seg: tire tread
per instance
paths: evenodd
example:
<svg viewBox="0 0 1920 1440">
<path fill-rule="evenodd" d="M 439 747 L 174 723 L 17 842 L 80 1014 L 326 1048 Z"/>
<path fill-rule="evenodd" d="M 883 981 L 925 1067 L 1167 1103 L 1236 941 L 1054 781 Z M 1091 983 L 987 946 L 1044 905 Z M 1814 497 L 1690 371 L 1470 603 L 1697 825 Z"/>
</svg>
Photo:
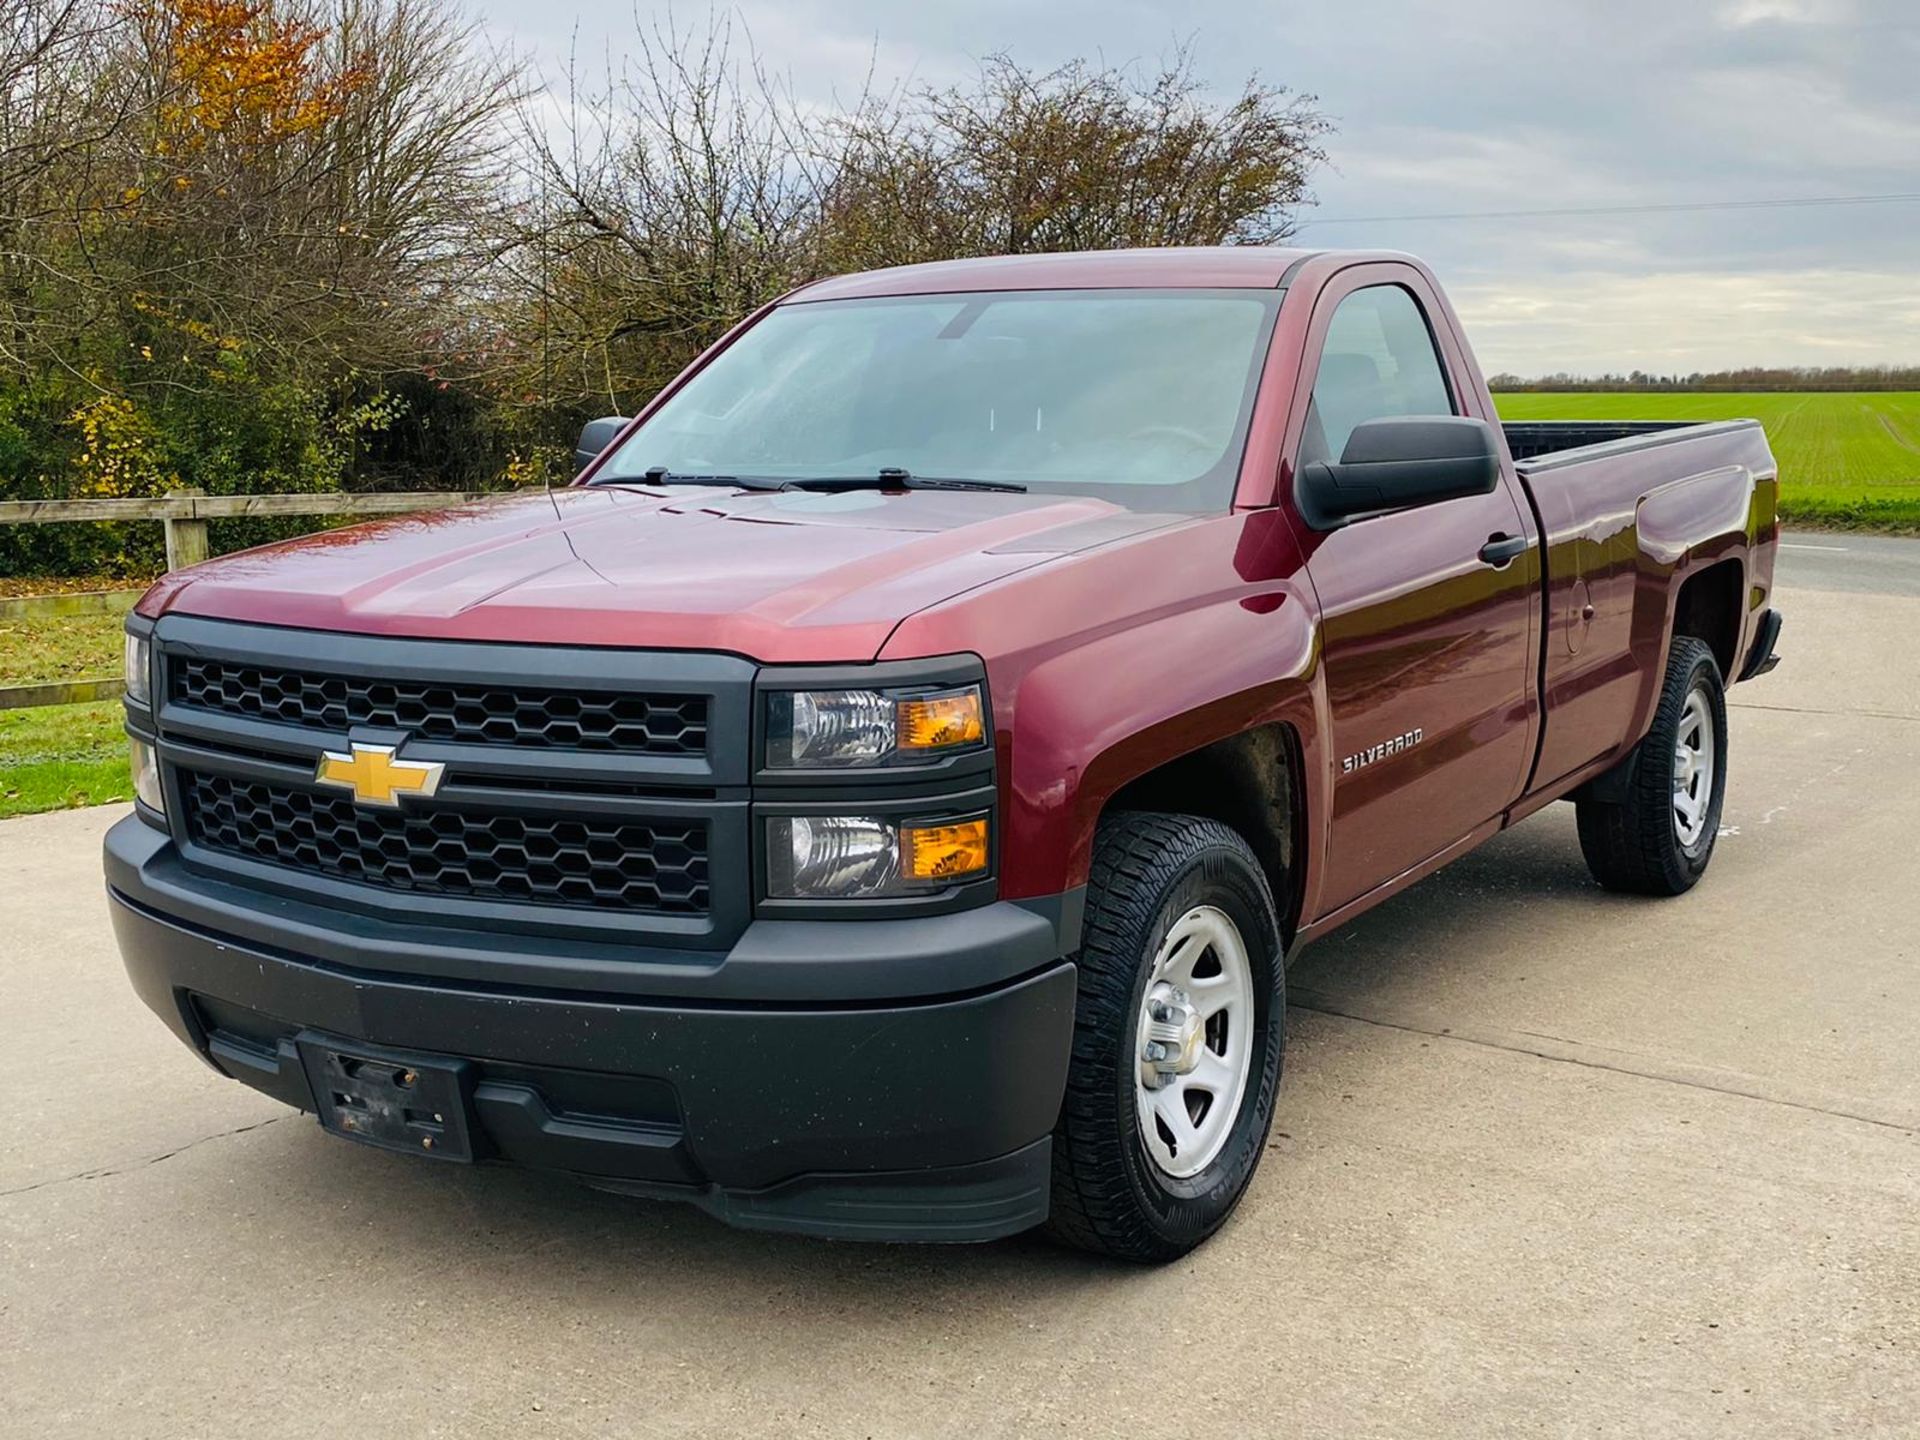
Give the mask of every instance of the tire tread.
<svg viewBox="0 0 1920 1440">
<path fill-rule="evenodd" d="M 1106 1130 L 1119 1056 L 1114 1037 L 1127 1034 L 1139 960 L 1139 937 L 1153 925 L 1169 880 L 1210 851 L 1234 851 L 1259 880 L 1269 922 L 1274 910 L 1264 876 L 1242 836 L 1218 821 L 1195 816 L 1125 811 L 1103 821 L 1095 838 L 1079 966 L 1079 991 L 1068 1080 L 1054 1145 L 1050 1234 L 1075 1247 L 1137 1261 L 1165 1261 L 1185 1252 L 1192 1244 L 1172 1242 L 1156 1232 L 1130 1201 L 1130 1184 L 1120 1146 Z"/>
<path fill-rule="evenodd" d="M 1719 684 L 1719 672 L 1712 650 L 1704 641 L 1685 635 L 1674 638 L 1661 694 L 1650 729 L 1634 753 L 1634 769 L 1626 802 L 1614 803 L 1585 798 L 1577 802 L 1577 827 L 1583 855 L 1595 880 L 1612 892 L 1671 897 L 1691 888 L 1706 864 L 1704 858 L 1697 867 L 1688 864 L 1672 831 L 1670 750 L 1694 677 L 1703 660 Z M 1726 751 L 1721 743 L 1716 761 L 1724 775 Z"/>
</svg>

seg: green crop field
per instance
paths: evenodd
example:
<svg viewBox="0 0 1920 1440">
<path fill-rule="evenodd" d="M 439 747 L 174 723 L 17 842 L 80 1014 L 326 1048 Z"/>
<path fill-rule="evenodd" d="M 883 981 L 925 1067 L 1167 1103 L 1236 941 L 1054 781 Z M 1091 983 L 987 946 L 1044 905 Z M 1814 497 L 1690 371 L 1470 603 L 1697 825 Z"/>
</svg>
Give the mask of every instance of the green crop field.
<svg viewBox="0 0 1920 1440">
<path fill-rule="evenodd" d="M 1782 488 L 1781 513 L 1786 520 L 1816 526 L 1920 531 L 1920 393 L 1847 392 L 1821 393 L 1538 393 L 1502 393 L 1494 396 L 1502 418 L 1520 421 L 1563 419 L 1634 419 L 1690 421 L 1749 418 L 1761 420 L 1780 466 Z"/>
</svg>

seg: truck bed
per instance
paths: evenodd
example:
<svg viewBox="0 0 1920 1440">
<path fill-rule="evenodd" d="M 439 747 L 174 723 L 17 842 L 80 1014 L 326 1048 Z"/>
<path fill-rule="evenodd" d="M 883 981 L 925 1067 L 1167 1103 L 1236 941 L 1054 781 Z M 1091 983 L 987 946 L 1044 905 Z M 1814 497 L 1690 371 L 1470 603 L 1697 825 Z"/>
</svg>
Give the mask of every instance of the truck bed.
<svg viewBox="0 0 1920 1440">
<path fill-rule="evenodd" d="M 1502 425 L 1513 459 L 1518 463 L 1550 456 L 1557 457 L 1563 452 L 1656 435 L 1665 432 L 1695 428 L 1695 422 L 1679 421 L 1586 421 L 1507 422 Z"/>
<path fill-rule="evenodd" d="M 1703 423 L 1635 422 L 1547 422 L 1503 425 L 1543 535 L 1546 641 L 1541 675 L 1547 721 L 1535 778 L 1546 785 L 1595 761 L 1600 743 L 1624 752 L 1650 724 L 1665 652 L 1682 583 L 1712 567 L 1711 602 L 1734 620 L 1732 644 L 1718 658 L 1729 681 L 1739 676 L 1771 587 L 1776 527 L 1777 471 L 1760 425 L 1752 419 Z"/>
</svg>

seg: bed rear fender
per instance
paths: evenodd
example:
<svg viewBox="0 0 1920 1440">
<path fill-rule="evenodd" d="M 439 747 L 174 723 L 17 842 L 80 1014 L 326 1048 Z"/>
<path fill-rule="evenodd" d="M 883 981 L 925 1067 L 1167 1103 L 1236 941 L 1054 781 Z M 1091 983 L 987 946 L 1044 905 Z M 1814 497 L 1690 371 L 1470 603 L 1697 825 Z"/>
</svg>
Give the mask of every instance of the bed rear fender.
<svg viewBox="0 0 1920 1440">
<path fill-rule="evenodd" d="M 1662 685 L 1683 591 L 1688 582 L 1713 567 L 1736 566 L 1744 577 L 1751 540 L 1750 532 L 1756 489 L 1754 473 L 1743 465 L 1729 465 L 1679 479 L 1648 493 L 1636 508 L 1635 529 L 1640 577 L 1633 630 L 1636 649 L 1645 649 L 1650 661 L 1642 667 L 1642 686 L 1630 733 L 1636 740 L 1649 727 Z M 1731 653 L 1743 654 L 1752 617 L 1742 615 Z"/>
</svg>

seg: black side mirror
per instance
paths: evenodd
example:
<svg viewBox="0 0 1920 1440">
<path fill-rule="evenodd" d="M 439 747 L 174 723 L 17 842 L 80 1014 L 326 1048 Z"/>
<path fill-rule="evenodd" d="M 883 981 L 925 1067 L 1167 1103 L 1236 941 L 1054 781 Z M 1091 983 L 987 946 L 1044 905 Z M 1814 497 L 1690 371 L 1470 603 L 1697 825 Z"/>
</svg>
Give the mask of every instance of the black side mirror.
<svg viewBox="0 0 1920 1440">
<path fill-rule="evenodd" d="M 1297 492 L 1304 518 L 1317 530 L 1332 530 L 1357 516 L 1414 507 L 1462 497 L 1492 493 L 1499 481 L 1499 453 L 1492 427 L 1479 419 L 1460 417 L 1391 417 L 1368 421 L 1353 429 L 1338 464 L 1314 463 L 1301 468 Z"/>
<path fill-rule="evenodd" d="M 629 417 L 612 416 L 589 421 L 582 429 L 574 455 L 576 471 L 582 469 L 606 449 L 629 422 Z"/>
</svg>

